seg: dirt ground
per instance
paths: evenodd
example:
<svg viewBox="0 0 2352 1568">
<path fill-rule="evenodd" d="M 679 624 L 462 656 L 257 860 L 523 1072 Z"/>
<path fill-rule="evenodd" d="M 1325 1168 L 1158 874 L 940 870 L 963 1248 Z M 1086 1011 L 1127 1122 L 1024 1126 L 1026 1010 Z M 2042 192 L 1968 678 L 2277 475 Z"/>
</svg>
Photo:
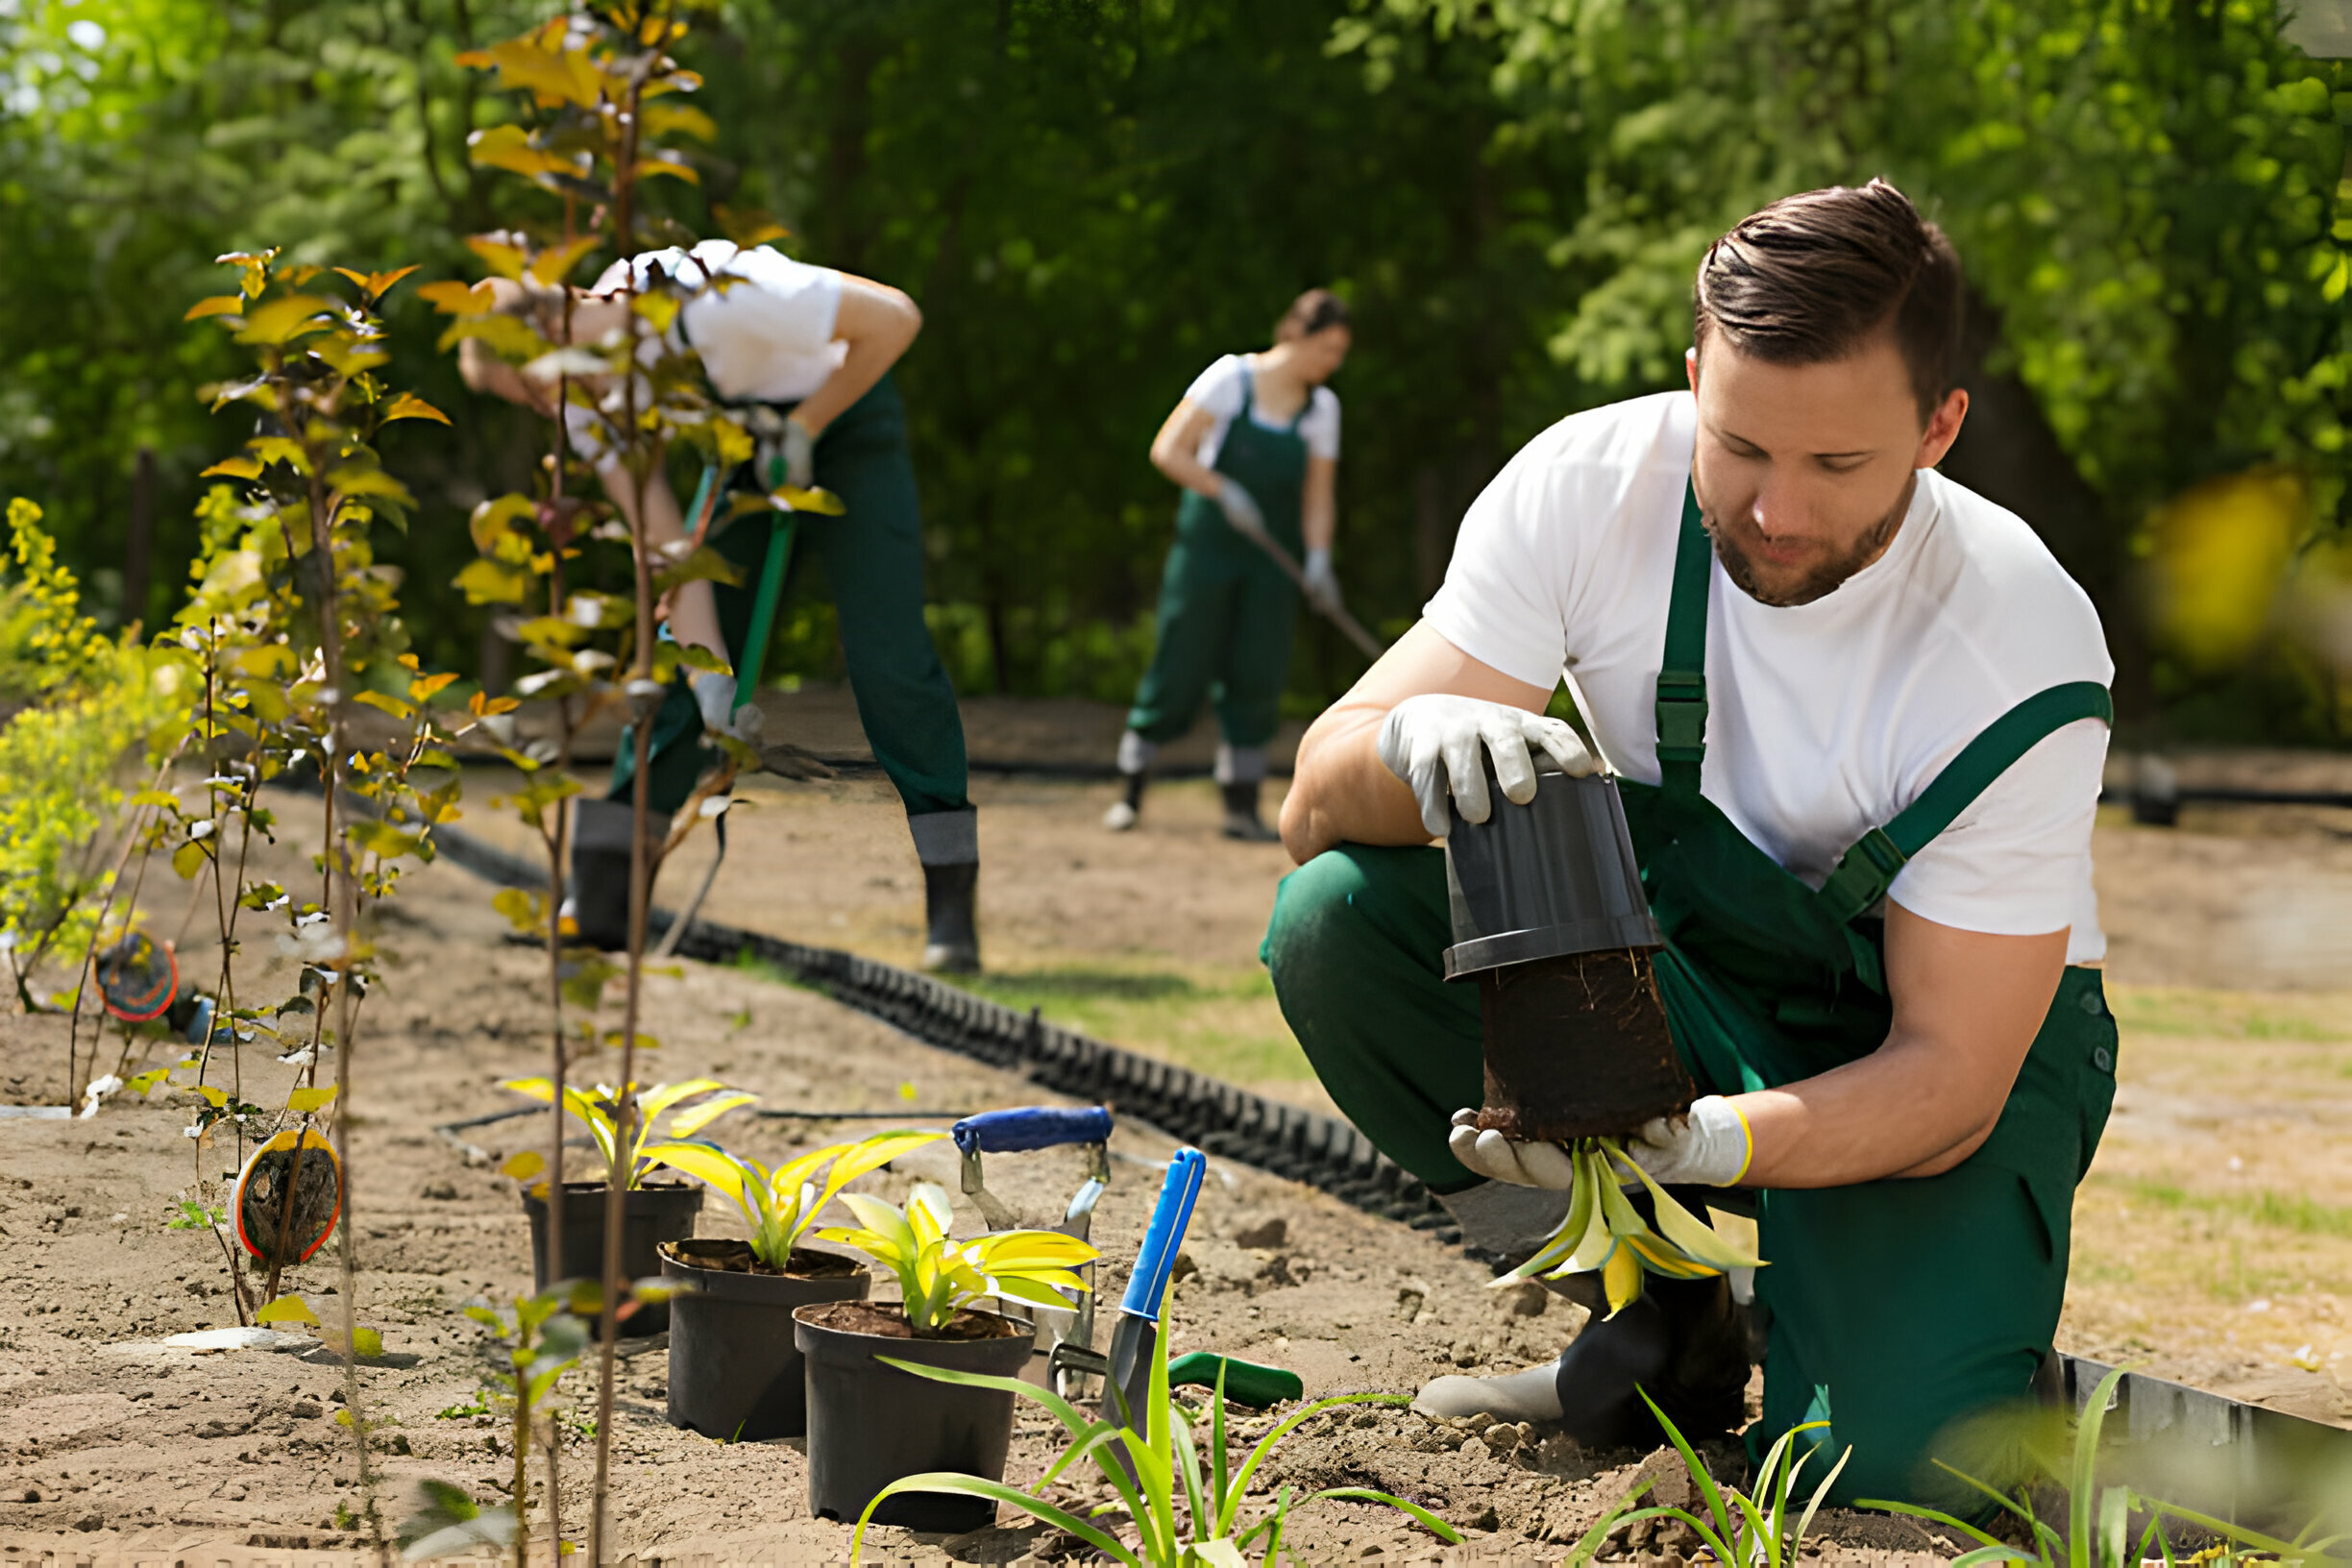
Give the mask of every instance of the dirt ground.
<svg viewBox="0 0 2352 1568">
<path fill-rule="evenodd" d="M 2077 1208 L 2077 1266 L 2061 1342 L 2323 1419 L 2352 1416 L 2337 1380 L 2352 1348 L 2352 1003 L 2340 968 L 2352 934 L 2352 847 L 2340 816 L 2214 809 L 2165 832 L 2103 823 L 2098 845 L 2124 1043 L 2117 1118 Z M 193 1099 L 114 1100 L 88 1121 L 0 1120 L 0 1560 L 328 1563 L 360 1545 L 337 1362 L 323 1349 L 197 1354 L 160 1345 L 166 1335 L 234 1323 L 218 1248 L 205 1232 L 165 1229 L 179 1195 L 235 1158 L 183 1138 Z M 382 1329 L 387 1355 L 362 1370 L 363 1409 L 380 1427 L 385 1515 L 397 1520 L 415 1478 L 442 1477 L 496 1502 L 508 1470 L 481 1419 L 444 1415 L 475 1392 L 482 1337 L 453 1308 L 527 1285 L 526 1226 L 497 1158 L 545 1139 L 534 1116 L 466 1134 L 491 1160 L 469 1163 L 432 1125 L 512 1104 L 494 1081 L 544 1066 L 537 956 L 506 943 L 484 886 L 446 864 L 409 878 L 383 933 L 399 967 L 371 1010 L 353 1067 L 358 1127 L 351 1222 L 361 1263 L 360 1320 Z M 1221 840 L 1205 781 L 1156 789 L 1141 832 L 1113 837 L 1096 826 L 1110 785 L 1016 775 L 981 778 L 985 991 L 1310 1104 L 1319 1099 L 1253 959 L 1283 852 Z M 1460 1254 L 1288 1183 L 1221 1163 L 1205 1189 L 1173 1309 L 1177 1351 L 1210 1347 L 1299 1370 L 1311 1393 L 1414 1387 L 1439 1366 L 1506 1369 L 1554 1354 L 1582 1314 L 1535 1291 L 1495 1294 Z M 1431 1506 L 1471 1535 L 1452 1553 L 1384 1509 L 1321 1502 L 1298 1514 L 1288 1538 L 1295 1560 L 1556 1560 L 1645 1460 L 1377 1411 L 1309 1429 L 1284 1450 L 1270 1485 L 1377 1485 Z M 711 1073 L 789 1109 L 978 1108 L 1035 1099 L 1017 1079 L 923 1045 L 808 992 L 737 970 L 693 966 L 648 983 L 660 1079 Z M 752 786 L 710 909 L 712 917 L 905 963 L 919 943 L 919 880 L 895 805 L 878 777 Z M 627 1360 L 615 1431 L 614 1515 L 622 1550 L 644 1561 L 840 1561 L 848 1531 L 810 1517 L 797 1444 L 720 1445 L 666 1425 L 666 1346 L 651 1341 Z M 1122 1278 L 1170 1145 L 1147 1128 L 1126 1125 L 1097 1227 L 1112 1282 Z M 52 1019 L 0 1019 L 0 1101 L 55 1103 L 61 1052 Z M 954 1541 L 884 1531 L 879 1561 L 1010 1561 L 1054 1550 L 1050 1536 L 1009 1521 Z M 1045 1215 L 1079 1180 L 1075 1158 L 1052 1154 L 991 1163 L 991 1183 L 1025 1213 Z M 853 1129 L 734 1113 L 714 1131 L 762 1158 Z M 1831 1558 L 1898 1561 L 1933 1544 L 1885 1521 L 1838 1520 Z M 235 1066 L 250 1100 L 279 1101 L 292 1071 L 253 1046 Z M 1034 1479 L 1053 1452 L 1048 1425 L 1023 1418 L 1008 1479 Z M 955 1183 L 952 1158 L 926 1150 L 870 1185 L 894 1197 L 918 1175 Z M 565 1456 L 568 1533 L 584 1535 L 585 1447 Z M 252 943 L 249 994 L 286 991 L 284 960 Z M 329 1316 L 333 1272 L 309 1266 L 297 1286 Z M 466 828 L 514 841 L 472 787 Z M 664 874 L 665 902 L 692 884 L 699 842 Z M 715 1203 L 700 1229 L 741 1234 Z"/>
</svg>

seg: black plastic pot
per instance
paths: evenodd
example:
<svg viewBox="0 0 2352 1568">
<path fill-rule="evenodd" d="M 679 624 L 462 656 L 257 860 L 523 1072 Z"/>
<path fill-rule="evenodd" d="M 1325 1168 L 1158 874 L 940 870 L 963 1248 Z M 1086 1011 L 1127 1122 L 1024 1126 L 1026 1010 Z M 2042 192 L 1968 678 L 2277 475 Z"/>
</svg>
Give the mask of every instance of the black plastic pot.
<svg viewBox="0 0 2352 1568">
<path fill-rule="evenodd" d="M 660 1185 L 639 1188 L 625 1193 L 621 1271 L 624 1283 L 661 1272 L 660 1244 L 691 1237 L 704 1192 L 700 1185 Z M 607 1186 L 600 1182 L 565 1183 L 556 1279 L 600 1279 L 603 1270 Z M 529 1219 L 535 1290 L 553 1283 L 548 1272 L 547 1204 L 526 1188 L 522 1200 Z M 666 1304 L 647 1304 L 621 1320 L 624 1335 L 650 1335 L 669 1328 L 670 1312 Z"/>
<path fill-rule="evenodd" d="M 1661 938 L 1648 908 L 1617 786 L 1608 775 L 1571 778 L 1541 757 L 1536 797 L 1523 807 L 1506 800 L 1489 769 L 1490 815 L 1486 823 L 1470 824 L 1456 810 L 1448 839 L 1448 885 L 1455 943 L 1444 954 L 1448 979 L 1476 978 L 1481 995 L 1486 1088 L 1479 1124 L 1520 1139 L 1558 1139 L 1629 1133 L 1653 1117 L 1688 1108 L 1696 1090 L 1674 1049 L 1651 964 Z"/>
<path fill-rule="evenodd" d="M 1013 1425 L 1014 1394 L 941 1384 L 880 1363 L 879 1357 L 1009 1378 L 1017 1377 L 1030 1359 L 1035 1327 L 991 1313 L 959 1313 L 958 1323 L 986 1320 L 1004 1327 L 988 1338 L 932 1339 L 894 1336 L 833 1325 L 837 1316 L 852 1326 L 858 1320 L 838 1303 L 799 1308 L 794 1314 L 796 1339 L 806 1362 L 810 1498 L 813 1514 L 854 1523 L 883 1487 L 903 1477 L 936 1470 L 1001 1481 Z M 962 1532 L 988 1527 L 995 1518 L 993 1502 L 952 1494 L 912 1493 L 892 1497 L 875 1510 L 875 1522 L 919 1530 Z"/>
<path fill-rule="evenodd" d="M 801 1434 L 807 1427 L 803 1360 L 796 1341 L 792 1312 L 801 1306 L 866 1298 L 870 1278 L 854 1259 L 814 1249 L 795 1249 L 788 1272 L 749 1272 L 742 1265 L 751 1260 L 750 1246 L 742 1240 L 689 1238 L 661 1247 L 661 1273 L 693 1286 L 672 1301 L 667 1415 L 671 1423 L 723 1440 L 759 1440 Z"/>
</svg>

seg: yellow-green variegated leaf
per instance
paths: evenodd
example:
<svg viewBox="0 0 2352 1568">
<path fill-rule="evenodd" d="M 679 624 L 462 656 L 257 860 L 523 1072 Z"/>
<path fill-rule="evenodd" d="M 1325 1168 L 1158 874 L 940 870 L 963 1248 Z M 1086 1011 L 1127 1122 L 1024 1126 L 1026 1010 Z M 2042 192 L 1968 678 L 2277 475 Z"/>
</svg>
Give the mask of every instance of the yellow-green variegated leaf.
<svg viewBox="0 0 2352 1568">
<path fill-rule="evenodd" d="M 1654 1199 L 1659 1236 L 1692 1261 L 1719 1273 L 1731 1268 L 1762 1266 L 1763 1261 L 1735 1247 L 1711 1226 L 1678 1204 L 1637 1164 L 1628 1161 Z"/>
<path fill-rule="evenodd" d="M 676 1113 L 672 1116 L 668 1130 L 671 1137 L 689 1138 L 719 1116 L 733 1109 L 756 1103 L 759 1095 L 742 1090 L 729 1090 Z"/>
<path fill-rule="evenodd" d="M 864 1228 L 894 1252 L 911 1257 L 919 1250 L 919 1245 L 906 1216 L 894 1206 L 868 1194 L 843 1193 L 841 1199 L 858 1217 Z"/>
<path fill-rule="evenodd" d="M 952 1206 L 944 1188 L 936 1183 L 919 1181 L 913 1185 L 905 1210 L 905 1218 L 921 1245 L 928 1246 L 945 1237 L 952 1224 Z"/>
<path fill-rule="evenodd" d="M 702 1182 L 738 1203 L 755 1222 L 758 1217 L 756 1206 L 746 1190 L 747 1177 L 756 1183 L 757 1164 L 699 1143 L 662 1143 L 646 1147 L 640 1156 L 646 1163 L 676 1169 Z"/>
<path fill-rule="evenodd" d="M 1641 1262 L 1630 1248 L 1621 1245 L 1614 1248 L 1601 1268 L 1604 1286 L 1611 1317 L 1641 1294 L 1644 1270 Z"/>
<path fill-rule="evenodd" d="M 641 1090 L 638 1096 L 638 1114 L 643 1124 L 649 1124 L 665 1111 L 684 1100 L 723 1087 L 717 1079 L 701 1078 L 674 1084 L 662 1084 Z"/>
<path fill-rule="evenodd" d="M 1488 1282 L 1490 1289 L 1529 1280 L 1563 1264 L 1573 1256 L 1588 1231 L 1595 1204 L 1593 1184 L 1580 1158 L 1572 1154 L 1577 1176 L 1572 1184 L 1570 1206 L 1560 1225 L 1531 1257 L 1517 1267 Z"/>
<path fill-rule="evenodd" d="M 973 1240 L 967 1247 L 983 1268 L 992 1273 L 1070 1268 L 1092 1260 L 1099 1254 L 1090 1244 L 1055 1231 L 1024 1230 L 991 1234 Z"/>
<path fill-rule="evenodd" d="M 1017 1275 L 999 1276 L 984 1276 L 988 1288 L 987 1293 L 1035 1306 L 1068 1311 L 1072 1305 L 1071 1300 L 1043 1285 Z"/>
<path fill-rule="evenodd" d="M 1639 1258 L 1645 1267 L 1667 1278 L 1688 1280 L 1716 1277 L 1722 1271 L 1696 1262 L 1654 1234 L 1645 1233 L 1623 1237 L 1624 1241 Z"/>
</svg>

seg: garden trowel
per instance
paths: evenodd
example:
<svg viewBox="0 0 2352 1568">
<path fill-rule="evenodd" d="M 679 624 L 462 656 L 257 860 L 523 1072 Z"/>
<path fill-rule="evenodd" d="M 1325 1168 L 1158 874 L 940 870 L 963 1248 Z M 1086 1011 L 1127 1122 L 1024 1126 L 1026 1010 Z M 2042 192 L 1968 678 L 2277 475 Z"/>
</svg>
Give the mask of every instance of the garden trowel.
<svg viewBox="0 0 2352 1568">
<path fill-rule="evenodd" d="M 1186 1146 L 1175 1151 L 1116 1316 L 1107 1357 L 1066 1342 L 1055 1352 L 1054 1367 L 1104 1376 L 1106 1414 L 1115 1413 L 1124 1422 L 1133 1422 L 1147 1394 L 1162 1308 L 1176 1251 L 1188 1226 L 1206 1170 L 1206 1159 L 1200 1150 Z"/>
</svg>

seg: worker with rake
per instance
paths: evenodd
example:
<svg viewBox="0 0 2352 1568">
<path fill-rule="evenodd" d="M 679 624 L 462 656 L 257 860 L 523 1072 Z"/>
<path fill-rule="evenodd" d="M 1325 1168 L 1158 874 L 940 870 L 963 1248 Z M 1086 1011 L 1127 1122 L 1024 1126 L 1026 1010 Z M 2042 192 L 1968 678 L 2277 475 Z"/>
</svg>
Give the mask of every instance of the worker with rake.
<svg viewBox="0 0 2352 1568">
<path fill-rule="evenodd" d="M 923 543 L 903 404 L 889 371 L 919 334 L 921 315 L 907 295 L 886 284 L 790 258 L 772 249 L 715 240 L 614 263 L 591 289 L 575 293 L 571 340 L 593 343 L 625 320 L 620 291 L 632 276 L 643 290 L 656 268 L 693 289 L 659 348 L 692 351 L 715 398 L 756 437 L 757 453 L 730 474 L 704 478 L 711 545 L 743 575 L 740 586 L 688 581 L 670 596 L 668 633 L 755 674 L 785 583 L 792 529 L 821 555 L 833 593 L 850 685 L 870 747 L 903 800 L 926 888 L 926 968 L 963 972 L 978 968 L 975 907 L 978 851 L 960 710 L 923 616 Z M 653 722 L 649 767 L 651 811 L 663 821 L 685 803 L 717 757 L 703 738 L 706 725 L 756 745 L 759 715 L 747 678 L 681 670 Z M 625 945 L 630 841 L 625 811 L 598 809 L 631 798 L 635 751 L 625 740 L 604 802 L 584 802 L 573 855 L 573 909 L 582 938 L 607 947 Z M 565 410 L 575 447 L 592 461 L 608 493 L 625 510 L 635 504 L 632 479 L 596 434 L 597 416 L 576 404 Z M 470 384 L 551 412 L 547 391 L 467 340 L 463 363 Z M 728 522 L 727 491 L 768 492 L 779 486 L 828 491 L 844 504 L 839 516 L 758 508 Z M 682 539 L 691 527 L 665 478 L 656 474 L 648 490 L 645 534 L 656 547 Z M 502 306 L 532 309 L 547 336 L 560 336 L 562 314 L 523 285 L 498 280 Z"/>
<path fill-rule="evenodd" d="M 1281 887 L 1264 949 L 1285 1014 L 1337 1106 L 1455 1214 L 1469 1244 L 1520 1259 L 1559 1226 L 1571 1164 L 1557 1144 L 1519 1143 L 1456 1114 L 1482 1097 L 1479 997 L 1441 979 L 1450 933 L 1446 865 L 1430 839 L 1491 814 L 1488 776 L 1514 802 L 1535 796 L 1532 746 L 1573 775 L 1614 769 L 1663 942 L 1654 968 L 1677 1049 L 1701 1090 L 1686 1115 L 1654 1120 L 1623 1147 L 1670 1194 L 1728 1209 L 1752 1201 L 1761 1238 L 1753 1292 L 1766 1380 L 1751 1455 L 1801 1423 L 1827 1461 L 1851 1449 L 1832 1497 L 1946 1498 L 1952 1482 L 1933 1466 L 1959 1417 L 2027 1394 L 2052 1344 L 2068 1270 L 2070 1208 L 2113 1100 L 2117 1032 L 2102 992 L 2090 844 L 2108 732 L 2111 664 L 2094 607 L 2021 520 L 1938 474 L 1970 402 L 1955 383 L 1964 282 L 1950 244 L 1891 185 L 1794 195 L 1746 219 L 1708 250 L 1698 271 L 1688 388 L 1578 413 L 1532 440 L 1477 499 L 1425 618 L 1306 735 L 1281 828 L 1300 867 Z M 1591 1442 L 1655 1441 L 1637 1384 L 1692 1436 L 1740 1426 L 1751 1344 L 1727 1277 L 1660 1278 L 1610 1317 L 1598 1312 L 1556 1360 L 1504 1377 L 1439 1377 L 1419 1397 L 1425 1411 L 1558 1424 Z M 1543 716 L 1563 665 L 1600 760 L 1567 723 Z"/>
<path fill-rule="evenodd" d="M 1320 614 L 1340 615 L 1342 596 L 1331 563 L 1341 409 L 1325 382 L 1342 365 L 1353 339 L 1349 311 L 1338 297 L 1319 287 L 1300 294 L 1281 319 L 1273 347 L 1260 354 L 1223 355 L 1196 378 L 1152 442 L 1152 462 L 1185 491 L 1162 581 L 1154 655 L 1141 680 L 1116 754 L 1123 794 L 1106 812 L 1105 826 L 1122 832 L 1136 826 L 1151 764 L 1159 747 L 1185 735 L 1213 696 L 1221 735 L 1213 772 L 1223 795 L 1225 836 L 1247 841 L 1274 840 L 1260 814 L 1259 799 L 1286 680 L 1301 588 Z M 1284 563 L 1300 556 L 1304 557 L 1295 585 Z"/>
</svg>

